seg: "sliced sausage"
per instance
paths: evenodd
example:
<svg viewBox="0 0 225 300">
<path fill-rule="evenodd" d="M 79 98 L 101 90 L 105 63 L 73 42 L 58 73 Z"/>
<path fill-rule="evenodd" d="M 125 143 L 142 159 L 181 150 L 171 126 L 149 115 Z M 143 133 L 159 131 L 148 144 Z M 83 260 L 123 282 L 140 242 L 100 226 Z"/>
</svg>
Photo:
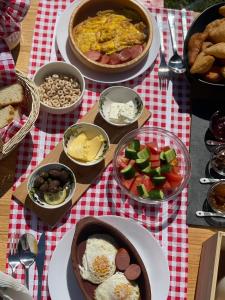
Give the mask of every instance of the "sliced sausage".
<svg viewBox="0 0 225 300">
<path fill-rule="evenodd" d="M 139 265 L 135 264 L 131 264 L 131 266 L 130 264 L 126 270 L 125 270 L 124 274 L 127 279 L 131 281 L 138 279 L 138 277 L 139 277 L 141 273 L 141 269 Z"/>
<path fill-rule="evenodd" d="M 102 56 L 99 62 L 103 64 L 108 64 L 110 60 L 110 59 L 109 55 L 106 54 L 102 55 Z"/>
<path fill-rule="evenodd" d="M 131 52 L 129 48 L 126 48 L 122 50 L 119 54 L 120 60 L 123 62 L 125 62 L 130 60 L 132 56 Z"/>
<path fill-rule="evenodd" d="M 133 59 L 139 56 L 143 51 L 142 45 L 135 45 L 131 47 L 130 50 L 131 54 L 131 58 Z"/>
<path fill-rule="evenodd" d="M 126 249 L 122 248 L 120 248 L 117 253 L 116 256 L 115 260 L 116 266 L 118 270 L 123 271 L 127 269 L 130 263 L 130 258 L 129 254 Z"/>
<path fill-rule="evenodd" d="M 90 59 L 94 61 L 98 61 L 101 57 L 101 53 L 99 51 L 89 50 L 85 55 Z"/>
<path fill-rule="evenodd" d="M 108 62 L 112 65 L 115 65 L 120 64 L 121 60 L 120 62 L 120 58 L 118 54 L 116 53 L 114 53 L 110 55 L 110 61 Z"/>
</svg>

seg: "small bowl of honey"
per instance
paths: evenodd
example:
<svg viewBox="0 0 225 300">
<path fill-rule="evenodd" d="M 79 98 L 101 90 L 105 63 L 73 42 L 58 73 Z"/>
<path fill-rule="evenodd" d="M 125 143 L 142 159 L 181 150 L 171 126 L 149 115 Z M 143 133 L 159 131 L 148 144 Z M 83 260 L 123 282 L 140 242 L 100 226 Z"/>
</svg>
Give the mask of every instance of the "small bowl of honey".
<svg viewBox="0 0 225 300">
<path fill-rule="evenodd" d="M 212 185 L 209 190 L 207 195 L 207 199 L 208 203 L 212 210 L 218 213 L 225 215 L 225 183 L 223 180 Z"/>
</svg>

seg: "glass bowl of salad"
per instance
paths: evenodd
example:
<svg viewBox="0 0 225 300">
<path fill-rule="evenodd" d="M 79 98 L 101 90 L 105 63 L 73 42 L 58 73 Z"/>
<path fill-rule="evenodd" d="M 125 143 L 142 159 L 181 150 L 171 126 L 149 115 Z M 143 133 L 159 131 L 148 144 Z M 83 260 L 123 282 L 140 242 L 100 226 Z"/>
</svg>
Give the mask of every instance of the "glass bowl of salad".
<svg viewBox="0 0 225 300">
<path fill-rule="evenodd" d="M 191 170 L 191 162 L 189 153 L 186 147 L 178 137 L 169 131 L 155 127 L 145 127 L 143 128 L 134 130 L 130 132 L 121 139 L 116 149 L 113 164 L 113 170 L 115 179 L 123 192 L 136 201 L 146 204 L 158 204 L 176 198 L 181 192 L 187 184 L 190 178 Z"/>
</svg>

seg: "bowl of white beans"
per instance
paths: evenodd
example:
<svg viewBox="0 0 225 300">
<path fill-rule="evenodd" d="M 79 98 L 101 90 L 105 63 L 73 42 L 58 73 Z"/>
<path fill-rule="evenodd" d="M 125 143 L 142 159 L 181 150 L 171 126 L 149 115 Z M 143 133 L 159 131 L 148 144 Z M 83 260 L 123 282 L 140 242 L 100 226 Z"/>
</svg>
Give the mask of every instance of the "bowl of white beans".
<svg viewBox="0 0 225 300">
<path fill-rule="evenodd" d="M 83 76 L 79 70 L 74 66 L 70 64 L 63 62 L 59 62 L 57 61 L 48 63 L 40 67 L 34 75 L 33 80 L 37 87 L 40 95 L 41 109 L 43 111 L 54 114 L 62 114 L 69 113 L 73 111 L 79 106 L 82 101 L 85 89 L 85 81 Z"/>
</svg>

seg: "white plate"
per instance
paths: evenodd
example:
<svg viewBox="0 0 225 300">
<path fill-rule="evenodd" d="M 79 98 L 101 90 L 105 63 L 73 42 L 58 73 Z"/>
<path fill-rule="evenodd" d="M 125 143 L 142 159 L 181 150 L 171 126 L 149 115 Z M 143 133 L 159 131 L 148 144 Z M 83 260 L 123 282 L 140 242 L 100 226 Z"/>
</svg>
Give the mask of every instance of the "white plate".
<svg viewBox="0 0 225 300">
<path fill-rule="evenodd" d="M 168 264 L 161 247 L 149 231 L 137 223 L 129 219 L 115 216 L 101 216 L 99 219 L 106 222 L 120 230 L 131 242 L 135 246 L 145 265 L 150 281 L 152 296 L 151 300 L 166 300 L 168 295 L 170 283 L 170 277 Z M 70 257 L 71 245 L 75 230 L 75 228 L 68 231 L 58 244 L 53 254 L 49 265 L 48 276 L 48 284 L 50 295 L 52 300 L 82 300 L 84 299 L 78 286 L 73 271 Z"/>
<path fill-rule="evenodd" d="M 135 67 L 132 70 L 115 74 L 97 72 L 88 68 L 77 59 L 74 55 L 69 45 L 68 39 L 68 35 L 69 21 L 72 14 L 74 8 L 81 2 L 76 0 L 62 13 L 57 23 L 56 34 L 56 41 L 60 52 L 64 60 L 68 63 L 75 65 L 81 72 L 85 77 L 91 80 L 104 83 L 118 83 L 126 81 L 134 78 L 145 72 L 154 62 L 158 53 L 160 45 L 159 32 L 155 19 L 150 13 L 146 7 L 145 9 L 150 15 L 152 21 L 153 27 L 153 37 L 152 44 L 148 53 L 147 57 Z"/>
</svg>

